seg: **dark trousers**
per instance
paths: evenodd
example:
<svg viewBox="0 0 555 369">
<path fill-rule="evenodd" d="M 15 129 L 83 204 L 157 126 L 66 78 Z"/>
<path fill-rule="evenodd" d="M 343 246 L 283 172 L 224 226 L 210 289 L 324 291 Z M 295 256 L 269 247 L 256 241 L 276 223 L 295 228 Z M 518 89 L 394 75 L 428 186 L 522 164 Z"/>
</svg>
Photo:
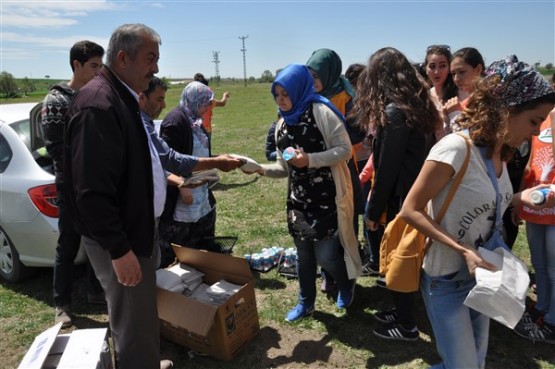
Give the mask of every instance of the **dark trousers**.
<svg viewBox="0 0 555 369">
<path fill-rule="evenodd" d="M 151 258 L 138 257 L 142 273 L 142 281 L 134 287 L 126 287 L 119 283 L 113 268 L 110 253 L 102 248 L 97 242 L 87 237 L 83 237 L 86 252 L 105 292 L 108 310 L 111 334 L 114 341 L 116 365 L 116 369 L 159 368 L 160 362 L 160 334 L 156 295 L 156 269 L 160 262 L 159 249 L 155 243 L 153 247 L 153 254 Z"/>
<path fill-rule="evenodd" d="M 297 249 L 297 269 L 300 288 L 299 297 L 299 301 L 308 307 L 313 306 L 316 298 L 316 276 L 317 264 L 320 264 L 336 282 L 340 290 L 349 287 L 349 281 L 344 258 L 344 250 L 340 243 L 338 234 L 327 239 L 318 241 L 310 241 L 294 238 L 294 242 Z"/>
<path fill-rule="evenodd" d="M 55 306 L 62 307 L 71 305 L 74 274 L 74 263 L 78 253 L 80 245 L 81 237 L 77 232 L 71 220 L 66 213 L 63 198 L 63 185 L 57 182 L 57 195 L 59 214 L 58 225 L 59 235 L 56 250 L 55 261 L 53 275 L 53 290 Z M 89 261 L 87 264 L 87 281 L 88 293 L 93 294 L 97 294 L 103 291 L 101 286 L 94 273 Z"/>
</svg>

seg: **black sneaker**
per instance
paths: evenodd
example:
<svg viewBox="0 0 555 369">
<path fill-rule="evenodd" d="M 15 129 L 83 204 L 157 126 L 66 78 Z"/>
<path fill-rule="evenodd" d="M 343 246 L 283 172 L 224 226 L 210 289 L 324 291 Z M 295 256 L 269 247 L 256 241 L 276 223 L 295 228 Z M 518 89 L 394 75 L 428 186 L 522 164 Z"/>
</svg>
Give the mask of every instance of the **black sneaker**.
<svg viewBox="0 0 555 369">
<path fill-rule="evenodd" d="M 532 308 L 524 313 L 522 317 L 518 323 L 519 325 L 524 324 L 536 323 L 541 326 L 542 324 L 543 326 L 543 318 L 544 314 L 534 308 Z"/>
<path fill-rule="evenodd" d="M 374 318 L 378 321 L 385 324 L 395 322 L 399 319 L 399 317 L 396 311 L 396 309 L 389 309 L 391 310 L 381 311 L 374 314 Z"/>
<path fill-rule="evenodd" d="M 394 323 L 384 324 L 377 328 L 372 331 L 377 336 L 386 339 L 397 340 L 414 341 L 419 338 L 419 329 L 415 326 L 410 330 L 405 329 L 402 325 L 396 322 L 392 322 Z"/>
<path fill-rule="evenodd" d="M 379 287 L 383 288 L 387 288 L 385 278 L 383 277 L 378 277 L 376 280 L 376 285 Z"/>
<path fill-rule="evenodd" d="M 367 261 L 362 267 L 362 276 L 378 276 L 379 274 L 379 266 L 376 264 L 369 261 Z"/>
<path fill-rule="evenodd" d="M 542 324 L 533 323 L 523 324 L 517 324 L 514 329 L 515 333 L 521 336 L 534 342 L 544 342 L 552 344 L 555 344 L 555 326 L 545 322 Z"/>
</svg>

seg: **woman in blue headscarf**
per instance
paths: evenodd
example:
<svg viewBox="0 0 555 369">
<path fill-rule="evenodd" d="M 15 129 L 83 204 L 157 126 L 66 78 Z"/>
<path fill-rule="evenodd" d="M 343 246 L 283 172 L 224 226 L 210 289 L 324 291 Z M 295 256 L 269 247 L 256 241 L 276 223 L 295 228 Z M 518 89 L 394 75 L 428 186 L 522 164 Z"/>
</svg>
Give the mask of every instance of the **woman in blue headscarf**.
<svg viewBox="0 0 555 369">
<path fill-rule="evenodd" d="M 349 117 L 349 113 L 353 106 L 355 95 L 355 90 L 349 81 L 342 74 L 342 61 L 338 54 L 333 50 L 325 48 L 321 48 L 314 51 L 306 63 L 313 78 L 313 82 L 316 93 L 328 99 L 345 117 Z M 366 161 L 362 159 L 365 155 L 367 159 L 370 154 L 368 149 L 363 147 L 362 143 L 365 138 L 365 133 L 360 130 L 354 120 L 348 118 L 346 127 L 353 147 L 351 160 L 349 160 L 348 165 L 350 171 L 353 191 L 354 214 L 353 221 L 355 232 L 358 239 L 359 227 L 359 215 L 364 214 L 364 206 L 366 202 L 366 197 L 363 193 L 362 187 L 359 177 L 359 172 L 364 166 Z M 322 267 L 322 281 L 321 290 L 324 292 L 334 292 L 337 286 L 329 274 Z"/>
<path fill-rule="evenodd" d="M 344 123 L 344 117 L 329 100 L 315 92 L 312 77 L 307 67 L 299 64 L 291 64 L 284 68 L 277 76 L 271 88 L 281 116 L 276 128 L 277 163 L 263 165 L 263 174 L 269 177 L 289 177 L 287 204 L 287 214 L 288 228 L 297 248 L 297 264 L 300 288 L 298 304 L 286 314 L 286 321 L 294 321 L 313 313 L 316 295 L 316 269 L 318 263 L 330 273 L 339 287 L 337 306 L 341 309 L 347 308 L 353 301 L 356 278 L 360 275 L 361 265 L 357 242 L 352 223 L 353 212 L 352 189 L 347 161 L 351 156 L 351 145 Z M 292 151 L 292 157 L 285 161 L 284 154 L 285 150 Z"/>
</svg>

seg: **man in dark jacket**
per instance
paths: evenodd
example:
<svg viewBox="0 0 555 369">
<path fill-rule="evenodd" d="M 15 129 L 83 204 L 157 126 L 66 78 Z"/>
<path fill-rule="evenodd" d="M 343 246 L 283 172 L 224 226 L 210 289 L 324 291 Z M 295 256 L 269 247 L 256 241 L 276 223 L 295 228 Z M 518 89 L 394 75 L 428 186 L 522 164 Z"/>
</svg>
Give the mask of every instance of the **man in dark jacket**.
<svg viewBox="0 0 555 369">
<path fill-rule="evenodd" d="M 106 294 L 111 329 L 115 350 L 116 366 L 120 369 L 151 368 L 170 368 L 173 364 L 166 360 L 160 363 L 159 344 L 160 335 L 156 301 L 156 282 L 155 271 L 159 261 L 159 249 L 155 245 L 155 227 L 164 205 L 166 182 L 164 169 L 182 175 L 188 175 L 191 171 L 212 168 L 228 171 L 238 167 L 243 163 L 228 156 L 209 158 L 186 157 L 169 168 L 164 168 L 154 145 L 152 136 L 143 123 L 138 102 L 138 94 L 147 89 L 151 78 L 158 70 L 160 36 L 153 29 L 141 24 L 127 24 L 119 27 L 112 33 L 107 51 L 107 60 L 99 75 L 79 91 L 70 108 L 64 151 L 64 180 L 67 185 L 66 199 L 78 230 L 82 235 L 87 253 Z"/>
</svg>

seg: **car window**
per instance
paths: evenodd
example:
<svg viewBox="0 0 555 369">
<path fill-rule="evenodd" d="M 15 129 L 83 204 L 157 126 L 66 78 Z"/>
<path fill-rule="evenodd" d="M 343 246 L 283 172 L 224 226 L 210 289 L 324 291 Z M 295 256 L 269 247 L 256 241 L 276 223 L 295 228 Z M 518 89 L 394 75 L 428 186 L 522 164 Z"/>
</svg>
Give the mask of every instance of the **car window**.
<svg viewBox="0 0 555 369">
<path fill-rule="evenodd" d="M 0 173 L 3 173 L 5 171 L 9 164 L 13 155 L 12 151 L 7 141 L 4 136 L 0 134 Z"/>
<path fill-rule="evenodd" d="M 10 126 L 18 135 L 27 147 L 29 151 L 33 151 L 31 149 L 30 124 L 30 123 L 29 119 L 26 119 L 21 121 L 10 124 Z"/>
<path fill-rule="evenodd" d="M 42 102 L 40 102 L 31 110 L 30 115 L 30 129 L 31 135 L 30 139 L 31 145 L 31 151 L 39 150 L 45 146 L 43 135 L 42 126 L 41 109 L 42 111 Z"/>
</svg>

